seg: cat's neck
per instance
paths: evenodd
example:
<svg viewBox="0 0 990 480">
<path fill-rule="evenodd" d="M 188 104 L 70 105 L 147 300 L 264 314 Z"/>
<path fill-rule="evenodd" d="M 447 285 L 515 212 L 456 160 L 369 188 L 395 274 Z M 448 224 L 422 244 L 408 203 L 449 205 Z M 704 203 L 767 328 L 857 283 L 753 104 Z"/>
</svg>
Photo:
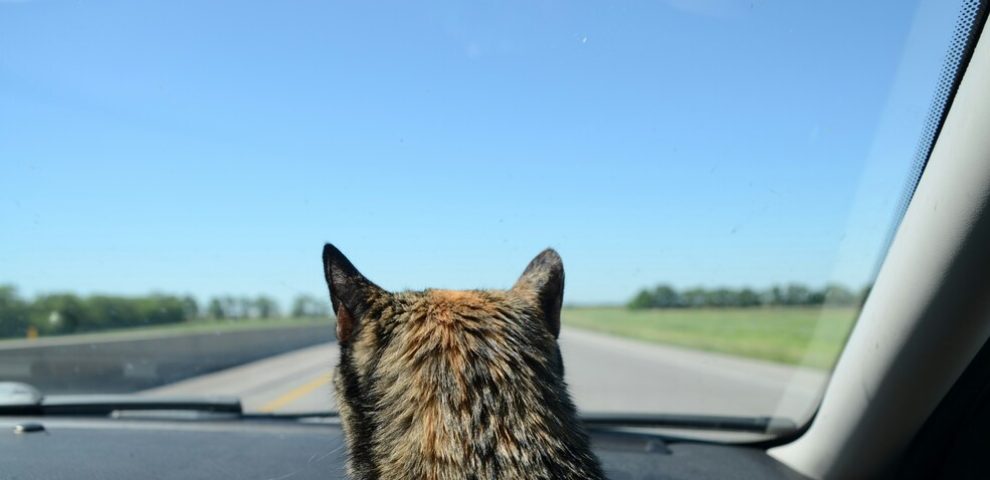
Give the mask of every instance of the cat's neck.
<svg viewBox="0 0 990 480">
<path fill-rule="evenodd" d="M 521 378 L 519 372 L 492 370 L 491 376 L 503 381 L 484 381 L 470 375 L 471 367 L 456 368 L 448 364 L 445 368 L 428 368 L 414 373 L 404 382 L 398 379 L 383 392 L 394 392 L 395 398 L 383 398 L 374 416 L 376 424 L 371 444 L 375 450 L 376 468 L 383 478 L 464 478 L 469 472 L 477 474 L 477 478 L 603 478 L 597 461 L 590 451 L 588 439 L 581 428 L 573 406 L 562 383 L 553 379 Z"/>
</svg>

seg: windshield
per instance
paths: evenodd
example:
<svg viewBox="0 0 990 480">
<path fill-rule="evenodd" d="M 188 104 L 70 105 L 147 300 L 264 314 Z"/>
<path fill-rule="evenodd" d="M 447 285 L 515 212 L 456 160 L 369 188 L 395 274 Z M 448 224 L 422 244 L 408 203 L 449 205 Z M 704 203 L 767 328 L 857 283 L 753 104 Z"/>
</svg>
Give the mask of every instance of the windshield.
<svg viewBox="0 0 990 480">
<path fill-rule="evenodd" d="M 581 413 L 767 416 L 796 428 L 811 417 L 925 161 L 958 68 L 952 42 L 967 2 L 650 1 L 619 4 L 405 2 L 77 2 L 0 0 L 0 222 L 0 381 L 28 382 L 47 394 L 234 395 L 248 411 L 282 413 L 336 410 L 329 376 L 337 359 L 333 317 L 318 251 L 332 241 L 372 280 L 388 290 L 509 288 L 532 257 L 549 245 L 562 256 L 567 276 L 560 340 L 569 388 Z"/>
</svg>

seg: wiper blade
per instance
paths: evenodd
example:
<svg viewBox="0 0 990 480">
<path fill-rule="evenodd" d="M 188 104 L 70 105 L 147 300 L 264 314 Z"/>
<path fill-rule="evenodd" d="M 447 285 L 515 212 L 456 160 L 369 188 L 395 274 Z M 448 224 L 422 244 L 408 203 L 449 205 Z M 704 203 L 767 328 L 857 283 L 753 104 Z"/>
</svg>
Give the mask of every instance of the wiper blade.
<svg viewBox="0 0 990 480">
<path fill-rule="evenodd" d="M 266 419 L 289 420 L 320 419 L 332 419 L 339 418 L 339 413 L 335 411 L 307 411 L 303 412 L 291 412 L 287 413 L 267 412 L 251 412 L 242 414 L 242 418 L 252 420 L 262 420 Z"/>
<path fill-rule="evenodd" d="M 44 396 L 30 385 L 0 381 L 0 415 L 22 416 L 27 415 L 80 415 L 107 416 L 116 412 L 139 411 L 187 411 L 228 414 L 232 414 L 245 418 L 261 419 L 265 418 L 284 419 L 326 418 L 336 417 L 338 413 L 330 411 L 291 413 L 254 413 L 244 414 L 240 400 L 234 396 L 149 397 L 132 395 L 60 395 Z M 582 415 L 582 421 L 590 427 L 672 428 L 680 429 L 711 430 L 773 434 L 788 433 L 798 429 L 797 424 L 790 419 L 764 416 L 756 417 L 701 415 L 616 413 L 587 413 Z"/>
<path fill-rule="evenodd" d="M 239 399 L 235 397 L 221 396 L 165 397 L 147 397 L 127 395 L 58 395 L 44 397 L 40 405 L 41 415 L 106 415 L 120 411 L 190 411 L 216 413 L 242 414 L 243 410 Z"/>
<path fill-rule="evenodd" d="M 705 415 L 655 414 L 601 413 L 589 413 L 582 415 L 582 420 L 586 425 L 596 427 L 671 428 L 697 430 L 714 430 L 774 434 L 787 433 L 798 429 L 798 425 L 790 419 L 764 416 L 755 417 Z"/>
<path fill-rule="evenodd" d="M 0 382 L 0 415 L 85 415 L 104 416 L 123 411 L 188 411 L 242 415 L 243 411 L 239 398 L 226 396 L 153 397 L 121 394 L 117 395 L 43 395 L 31 386 L 24 384 Z"/>
</svg>

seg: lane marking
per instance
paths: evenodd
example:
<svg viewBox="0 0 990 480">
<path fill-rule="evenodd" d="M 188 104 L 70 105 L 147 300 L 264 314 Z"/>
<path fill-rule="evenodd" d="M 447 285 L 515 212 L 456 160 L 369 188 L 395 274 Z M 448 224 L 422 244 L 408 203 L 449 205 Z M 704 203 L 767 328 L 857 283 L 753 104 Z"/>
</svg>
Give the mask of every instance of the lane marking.
<svg viewBox="0 0 990 480">
<path fill-rule="evenodd" d="M 306 383 L 286 392 L 278 397 L 262 406 L 259 411 L 268 413 L 273 412 L 291 403 L 325 385 L 330 383 L 331 378 L 331 374 L 328 373 L 311 380 Z"/>
</svg>

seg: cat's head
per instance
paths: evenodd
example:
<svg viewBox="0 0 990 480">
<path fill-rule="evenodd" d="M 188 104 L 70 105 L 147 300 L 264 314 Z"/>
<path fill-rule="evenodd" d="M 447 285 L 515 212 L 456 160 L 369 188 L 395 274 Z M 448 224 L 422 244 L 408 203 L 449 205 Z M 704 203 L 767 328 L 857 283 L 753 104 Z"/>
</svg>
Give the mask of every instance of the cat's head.
<svg viewBox="0 0 990 480">
<path fill-rule="evenodd" d="M 534 412 L 572 416 L 574 410 L 563 381 L 563 367 L 556 339 L 559 333 L 565 273 L 558 253 L 549 248 L 536 256 L 509 290 L 438 290 L 387 292 L 363 276 L 339 250 L 327 243 L 323 252 L 324 269 L 337 322 L 337 333 L 341 354 L 335 381 L 339 408 L 351 448 L 352 466 L 359 471 L 396 452 L 387 451 L 376 454 L 371 450 L 434 443 L 441 452 L 446 441 L 450 450 L 462 449 L 467 437 L 483 438 L 479 432 L 458 432 L 465 425 L 492 425 L 492 418 L 519 416 L 518 423 L 531 421 Z M 504 435 L 492 427 L 495 436 Z M 492 436 L 491 446 L 499 442 Z"/>
<path fill-rule="evenodd" d="M 352 351 L 379 350 L 386 348 L 396 332 L 403 333 L 439 333 L 468 337 L 478 334 L 479 330 L 526 334 L 525 338 L 515 339 L 526 344 L 543 343 L 549 338 L 556 339 L 559 334 L 564 284 L 564 272 L 561 257 L 552 249 L 546 249 L 531 261 L 510 290 L 472 290 L 460 291 L 428 289 L 423 291 L 388 292 L 364 277 L 333 244 L 325 244 L 323 252 L 324 271 L 334 312 L 337 318 L 336 332 L 339 344 Z M 399 338 L 407 343 L 412 339 Z M 418 348 L 425 345 L 407 345 Z"/>
</svg>

